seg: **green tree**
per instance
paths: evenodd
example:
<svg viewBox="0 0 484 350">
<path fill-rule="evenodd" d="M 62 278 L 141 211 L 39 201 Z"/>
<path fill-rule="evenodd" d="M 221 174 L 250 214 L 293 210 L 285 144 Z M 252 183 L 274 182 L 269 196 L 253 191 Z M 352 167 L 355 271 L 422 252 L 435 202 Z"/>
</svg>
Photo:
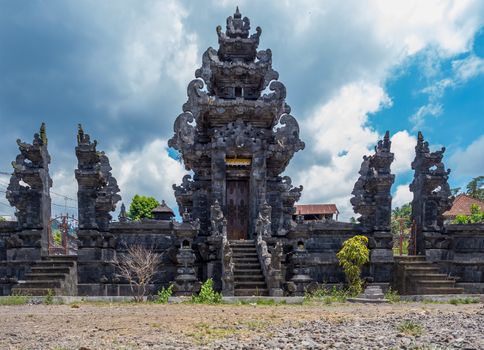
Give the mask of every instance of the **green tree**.
<svg viewBox="0 0 484 350">
<path fill-rule="evenodd" d="M 400 234 L 400 222 L 402 222 L 404 233 L 406 233 L 410 230 L 412 223 L 411 216 L 412 210 L 411 203 L 408 203 L 401 206 L 402 207 L 397 207 L 392 210 L 391 219 L 391 227 L 393 235 Z"/>
<path fill-rule="evenodd" d="M 153 218 L 152 210 L 158 206 L 159 206 L 159 202 L 153 197 L 141 196 L 136 194 L 133 198 L 129 208 L 128 217 L 132 220 L 139 220 L 142 218 Z"/>
<path fill-rule="evenodd" d="M 483 201 L 484 201 L 484 176 L 479 176 L 475 178 L 474 178 L 467 184 L 466 189 L 466 194 L 473 198 Z"/>
<path fill-rule="evenodd" d="M 5 221 L 7 220 L 2 216 L 0 216 L 0 222 Z"/>
</svg>

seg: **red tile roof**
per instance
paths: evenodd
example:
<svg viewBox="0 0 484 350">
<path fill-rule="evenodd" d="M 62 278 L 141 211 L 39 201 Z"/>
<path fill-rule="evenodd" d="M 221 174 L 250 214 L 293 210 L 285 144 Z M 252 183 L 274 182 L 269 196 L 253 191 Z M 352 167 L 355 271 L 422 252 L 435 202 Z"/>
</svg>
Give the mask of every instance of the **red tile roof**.
<svg viewBox="0 0 484 350">
<path fill-rule="evenodd" d="M 335 214 L 339 213 L 339 212 L 335 204 L 298 204 L 300 205 L 295 205 L 296 211 L 295 215 L 312 215 L 331 214 Z"/>
<path fill-rule="evenodd" d="M 453 218 L 457 215 L 470 215 L 470 207 L 472 204 L 476 204 L 484 211 L 484 202 L 478 200 L 468 196 L 464 194 L 459 194 L 455 199 L 451 209 L 443 213 L 444 218 Z"/>
</svg>

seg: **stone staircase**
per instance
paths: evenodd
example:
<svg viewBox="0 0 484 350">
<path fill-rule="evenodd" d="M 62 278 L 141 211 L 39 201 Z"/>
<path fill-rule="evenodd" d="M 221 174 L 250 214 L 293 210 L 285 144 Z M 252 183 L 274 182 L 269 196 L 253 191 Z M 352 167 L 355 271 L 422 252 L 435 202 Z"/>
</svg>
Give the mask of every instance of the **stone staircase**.
<svg viewBox="0 0 484 350">
<path fill-rule="evenodd" d="M 456 280 L 446 275 L 439 272 L 439 267 L 435 264 L 426 260 L 425 256 L 400 256 L 394 257 L 396 265 L 396 279 L 395 283 L 400 294 L 407 295 L 414 295 L 463 294 L 463 288 L 459 288 L 455 286 Z"/>
<path fill-rule="evenodd" d="M 233 253 L 234 273 L 234 296 L 268 296 L 269 294 L 257 253 L 256 245 L 254 240 L 229 241 Z"/>
<path fill-rule="evenodd" d="M 44 257 L 40 261 L 36 261 L 31 268 L 31 272 L 25 274 L 25 280 L 19 282 L 12 290 L 12 294 L 22 295 L 37 296 L 47 295 L 50 289 L 56 295 L 77 295 L 77 256 L 67 256 L 59 255 Z"/>
</svg>

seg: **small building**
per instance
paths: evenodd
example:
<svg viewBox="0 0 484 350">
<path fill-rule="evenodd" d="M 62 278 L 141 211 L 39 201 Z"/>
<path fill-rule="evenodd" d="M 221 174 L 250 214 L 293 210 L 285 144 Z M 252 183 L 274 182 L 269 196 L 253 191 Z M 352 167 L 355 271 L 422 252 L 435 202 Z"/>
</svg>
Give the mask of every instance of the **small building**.
<svg viewBox="0 0 484 350">
<path fill-rule="evenodd" d="M 152 210 L 153 218 L 155 220 L 172 220 L 175 216 L 174 212 L 173 211 L 170 207 L 169 208 L 163 199 L 162 203 L 158 206 Z"/>
<path fill-rule="evenodd" d="M 453 204 L 450 210 L 444 212 L 443 214 L 444 220 L 454 220 L 457 215 L 471 215 L 470 207 L 474 204 L 479 205 L 480 209 L 484 211 L 484 202 L 477 199 L 471 197 L 465 194 L 459 194 L 454 200 Z"/>
<path fill-rule="evenodd" d="M 337 221 L 338 219 L 339 212 L 335 204 L 299 204 L 295 205 L 296 211 L 292 218 L 295 220 L 297 216 L 302 216 L 305 221 L 313 221 L 332 220 Z"/>
</svg>

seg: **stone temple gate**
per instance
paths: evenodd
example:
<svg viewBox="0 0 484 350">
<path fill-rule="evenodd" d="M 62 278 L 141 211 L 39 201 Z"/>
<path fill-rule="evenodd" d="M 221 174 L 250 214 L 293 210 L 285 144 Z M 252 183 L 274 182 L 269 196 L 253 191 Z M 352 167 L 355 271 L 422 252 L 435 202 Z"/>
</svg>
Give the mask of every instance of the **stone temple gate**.
<svg viewBox="0 0 484 350">
<path fill-rule="evenodd" d="M 17 140 L 20 152 L 13 164 L 13 171 L 7 191 L 7 199 L 16 209 L 17 221 L 0 222 L 0 295 L 21 292 L 44 295 L 50 289 L 64 295 L 128 295 L 132 293 L 127 280 L 119 276 L 112 260 L 126 254 L 129 246 L 140 245 L 161 254 L 162 258 L 150 287 L 152 293 L 174 282 L 176 295 L 190 295 L 198 291 L 202 281 L 212 277 L 216 289 L 227 295 L 300 295 L 320 284 L 333 285 L 345 283 L 345 277 L 335 256 L 345 240 L 357 234 L 363 234 L 369 238 L 370 260 L 362 275 L 374 283 L 396 288 L 403 293 L 435 294 L 484 291 L 484 225 L 446 225 L 442 220 L 442 214 L 452 202 L 447 181 L 449 173 L 442 161 L 444 150 L 432 152 L 420 133 L 412 166 L 416 176 L 410 187 L 414 195 L 412 216 L 415 226 L 412 247 L 416 256 L 394 259 L 391 229 L 391 187 L 395 179 L 390 169 L 394 158 L 388 131 L 377 144 L 372 155 L 364 156 L 351 200 L 355 213 L 360 215 L 357 224 L 329 220 L 307 221 L 301 216 L 293 218 L 303 187 L 294 185 L 284 172 L 295 153 L 304 149 L 304 143 L 300 140 L 298 123 L 285 101 L 286 90 L 272 66 L 272 50 L 258 50 L 261 28 L 250 31 L 250 21 L 237 11 L 227 19 L 226 31 L 217 26 L 219 49 L 208 48 L 203 55 L 201 68 L 195 72 L 196 79 L 188 83 L 188 99 L 174 123 L 174 134 L 168 144 L 180 153 L 188 173 L 173 189 L 183 221 L 176 222 L 167 208 L 153 219 L 127 220 L 123 204 L 119 220 L 113 223 L 111 213 L 120 201 L 119 189 L 107 156 L 80 126 L 78 130 L 76 147 L 79 221 L 77 255 L 50 255 L 47 246 L 49 232 L 51 179 L 48 168 L 50 161 L 44 124 L 31 144 Z"/>
<path fill-rule="evenodd" d="M 254 239 L 257 217 L 264 206 L 270 207 L 271 235 L 286 236 L 291 226 L 294 204 L 299 198 L 303 187 L 293 187 L 289 177 L 281 175 L 295 152 L 304 149 L 304 143 L 300 140 L 298 123 L 290 113 L 291 109 L 285 102 L 286 92 L 285 86 L 278 80 L 278 73 L 272 69 L 272 54 L 270 49 L 257 51 L 261 29 L 257 28 L 255 34 L 249 35 L 250 26 L 248 18 L 243 18 L 238 10 L 233 17 L 228 17 L 226 33 L 217 27 L 219 49 L 208 48 L 203 55 L 203 66 L 194 73 L 197 78 L 188 84 L 188 100 L 183 107 L 183 113 L 177 117 L 174 128 L 175 134 L 169 142 L 170 146 L 181 152 L 186 169 L 193 171 L 193 180 L 188 175 L 180 186 L 175 186 L 175 194 L 180 208 L 200 220 L 202 234 L 209 235 L 210 213 L 208 207 L 218 201 L 227 220 L 227 234 L 229 239 Z M 267 87 L 272 93 L 262 94 Z"/>
</svg>

